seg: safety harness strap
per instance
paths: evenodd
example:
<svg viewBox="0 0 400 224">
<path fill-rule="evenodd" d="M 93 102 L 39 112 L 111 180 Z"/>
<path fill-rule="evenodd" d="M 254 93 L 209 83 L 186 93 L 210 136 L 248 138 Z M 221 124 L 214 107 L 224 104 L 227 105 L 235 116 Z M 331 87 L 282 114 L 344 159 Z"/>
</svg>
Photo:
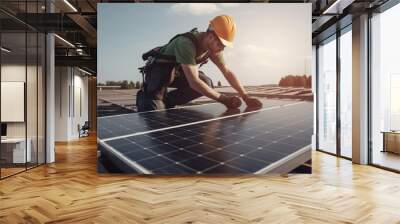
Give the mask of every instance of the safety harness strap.
<svg viewBox="0 0 400 224">
<path fill-rule="evenodd" d="M 145 61 L 149 59 L 152 57 L 155 59 L 154 62 L 167 63 L 173 63 L 178 64 L 176 60 L 176 57 L 172 55 L 164 55 L 160 53 L 160 51 L 163 46 L 159 46 L 159 47 L 154 48 L 147 52 L 142 55 L 142 59 Z M 175 35 L 168 43 L 167 45 L 172 42 L 172 41 L 178 37 L 183 36 L 189 38 L 195 46 L 196 50 L 196 64 L 200 64 L 200 66 L 208 62 L 209 54 L 208 51 L 204 56 L 199 59 L 197 59 L 198 55 L 200 52 L 200 44 L 196 37 L 192 32 L 197 30 L 197 28 L 195 28 L 188 32 L 184 33 Z"/>
</svg>

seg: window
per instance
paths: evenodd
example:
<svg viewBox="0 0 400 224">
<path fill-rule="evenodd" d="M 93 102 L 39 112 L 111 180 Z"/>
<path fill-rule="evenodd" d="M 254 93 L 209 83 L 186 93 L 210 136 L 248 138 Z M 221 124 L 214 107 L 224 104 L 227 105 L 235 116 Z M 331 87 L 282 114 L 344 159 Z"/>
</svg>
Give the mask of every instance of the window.
<svg viewBox="0 0 400 224">
<path fill-rule="evenodd" d="M 340 37 L 340 123 L 340 144 L 341 142 L 340 151 L 342 156 L 350 158 L 352 157 L 352 38 L 351 25 L 345 30 L 344 30 Z"/>
<path fill-rule="evenodd" d="M 398 74 L 390 74 L 391 77 L 390 82 L 390 130 L 400 130 L 400 99 L 399 101 L 400 93 L 400 73 Z"/>
<path fill-rule="evenodd" d="M 318 51 L 318 90 L 318 109 L 317 107 L 318 115 L 318 149 L 332 153 L 336 153 L 336 41 L 334 35 L 331 39 L 319 46 Z"/>
<path fill-rule="evenodd" d="M 372 52 L 371 95 L 371 131 L 372 144 L 371 155 L 371 162 L 375 165 L 381 166 L 392 169 L 400 170 L 400 155 L 386 150 L 384 143 L 384 132 L 388 132 L 400 129 L 400 102 L 399 98 L 400 92 L 400 65 L 399 61 L 400 43 L 400 30 L 397 28 L 400 20 L 400 6 L 399 4 L 379 14 L 374 14 L 371 20 L 372 47 L 371 52 Z M 396 147 L 400 148 L 400 141 Z"/>
</svg>

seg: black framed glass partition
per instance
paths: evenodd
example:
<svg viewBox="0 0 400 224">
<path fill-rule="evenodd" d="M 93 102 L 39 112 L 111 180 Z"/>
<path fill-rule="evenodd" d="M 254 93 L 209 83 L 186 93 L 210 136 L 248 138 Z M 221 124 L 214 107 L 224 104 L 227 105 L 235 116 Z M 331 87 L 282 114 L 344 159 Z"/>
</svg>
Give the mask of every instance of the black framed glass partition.
<svg viewBox="0 0 400 224">
<path fill-rule="evenodd" d="M 381 6 L 385 10 L 377 10 L 370 19 L 371 27 L 371 52 L 371 66 L 370 89 L 370 124 L 370 136 L 371 140 L 370 151 L 370 163 L 377 166 L 397 171 L 400 171 L 400 76 L 400 65 L 399 61 L 400 43 L 400 33 L 398 27 L 400 19 L 400 4 L 393 5 L 392 2 L 387 3 L 392 6 L 385 9 L 385 5 Z"/>
<path fill-rule="evenodd" d="M 19 16 L 29 13 L 36 13 L 43 12 L 44 1 L 2 1 L 0 4 L 0 38 L 1 52 L 0 63 L 1 71 L 0 76 L 1 88 L 1 103 L 0 107 L 1 115 L 1 132 L 0 157 L 0 179 L 4 178 L 37 166 L 45 162 L 45 95 L 46 88 L 45 81 L 45 57 L 46 59 L 45 46 L 46 42 L 44 34 L 18 19 Z M 15 9 L 15 13 L 10 13 L 6 10 L 11 8 Z"/>
<path fill-rule="evenodd" d="M 1 142 L 1 177 L 8 176 L 26 170 L 26 159 L 30 157 L 29 142 L 27 146 L 26 119 L 26 71 L 26 32 L 18 32 L 8 33 L 2 32 L 1 37 L 2 54 L 1 61 L 1 104 L 0 108 L 1 112 L 2 137 Z"/>
<path fill-rule="evenodd" d="M 352 156 L 352 26 L 350 24 L 335 33 L 328 38 L 319 43 L 317 49 L 317 71 L 318 79 L 317 83 L 318 87 L 317 94 L 317 116 L 318 133 L 317 142 L 318 150 L 324 152 L 342 157 L 350 160 Z"/>
</svg>

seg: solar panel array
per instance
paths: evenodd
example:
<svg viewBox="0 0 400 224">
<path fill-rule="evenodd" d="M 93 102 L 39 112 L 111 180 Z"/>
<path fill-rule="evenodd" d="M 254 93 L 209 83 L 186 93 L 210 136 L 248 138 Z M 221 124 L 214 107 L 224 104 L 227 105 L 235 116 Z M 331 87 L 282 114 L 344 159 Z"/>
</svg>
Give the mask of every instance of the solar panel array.
<svg viewBox="0 0 400 224">
<path fill-rule="evenodd" d="M 164 128 L 212 119 L 237 114 L 239 114 L 246 109 L 244 105 L 237 110 L 228 110 L 222 105 L 218 103 L 211 103 L 213 104 L 191 106 L 189 107 L 180 108 L 158 111 L 139 113 L 135 113 L 120 115 L 102 117 L 98 118 L 98 138 L 102 140 L 115 137 L 153 130 Z M 287 101 L 277 100 L 265 101 L 264 107 L 272 107 L 287 104 Z"/>
<path fill-rule="evenodd" d="M 259 111 L 246 113 L 235 113 L 219 116 L 223 113 L 224 107 L 218 104 L 206 105 L 196 107 L 121 116 L 108 120 L 104 118 L 101 122 L 101 130 L 108 130 L 104 133 L 100 133 L 99 141 L 102 147 L 116 155 L 124 166 L 129 166 L 140 173 L 155 174 L 237 174 L 264 173 L 268 172 L 269 168 L 299 152 L 308 153 L 311 160 L 311 153 L 308 148 L 313 130 L 313 113 L 312 102 L 275 101 L 269 100 L 264 102 L 264 108 Z M 143 126 L 131 126 L 134 124 L 143 124 Z M 110 128 L 109 123 L 115 124 Z"/>
</svg>

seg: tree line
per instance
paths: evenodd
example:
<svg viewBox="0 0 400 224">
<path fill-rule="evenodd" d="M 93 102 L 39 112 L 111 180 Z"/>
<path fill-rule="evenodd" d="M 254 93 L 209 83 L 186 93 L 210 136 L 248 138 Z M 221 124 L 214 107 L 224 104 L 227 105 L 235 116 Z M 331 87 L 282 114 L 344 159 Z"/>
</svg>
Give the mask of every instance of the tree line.
<svg viewBox="0 0 400 224">
<path fill-rule="evenodd" d="M 302 75 L 288 75 L 281 78 L 278 85 L 282 87 L 298 87 L 311 88 L 312 82 L 311 76 Z M 99 82 L 97 85 L 100 86 L 120 86 L 121 89 L 140 89 L 142 85 L 142 82 L 138 81 L 134 82 L 132 81 L 125 80 L 121 81 L 107 81 L 104 83 Z M 222 86 L 221 81 L 217 81 L 217 86 L 220 87 Z"/>
<path fill-rule="evenodd" d="M 100 86 L 120 86 L 121 89 L 140 89 L 142 85 L 142 83 L 138 81 L 134 82 L 132 81 L 125 80 L 121 81 L 107 81 L 104 83 L 99 82 L 97 85 Z"/>
<path fill-rule="evenodd" d="M 284 87 L 298 87 L 311 88 L 312 84 L 312 81 L 311 76 L 302 75 L 288 75 L 283 77 L 282 77 L 279 82 L 279 86 Z"/>
</svg>

